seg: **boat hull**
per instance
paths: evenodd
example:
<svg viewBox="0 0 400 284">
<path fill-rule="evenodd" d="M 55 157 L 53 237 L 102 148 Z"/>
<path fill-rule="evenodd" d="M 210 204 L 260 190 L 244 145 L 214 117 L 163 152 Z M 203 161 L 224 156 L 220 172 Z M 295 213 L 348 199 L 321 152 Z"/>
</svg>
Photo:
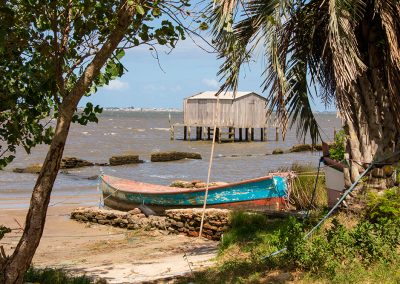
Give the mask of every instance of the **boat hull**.
<svg viewBox="0 0 400 284">
<path fill-rule="evenodd" d="M 104 204 L 111 208 L 127 211 L 137 207 L 142 204 L 147 206 L 157 213 L 162 214 L 166 209 L 203 207 L 205 189 L 189 189 L 173 188 L 164 186 L 142 183 L 109 176 L 101 176 L 101 186 L 103 193 Z M 287 186 L 285 177 L 275 176 L 269 176 L 265 177 L 221 186 L 210 187 L 207 200 L 207 207 L 212 208 L 265 210 L 278 210 L 283 209 L 286 204 Z"/>
</svg>

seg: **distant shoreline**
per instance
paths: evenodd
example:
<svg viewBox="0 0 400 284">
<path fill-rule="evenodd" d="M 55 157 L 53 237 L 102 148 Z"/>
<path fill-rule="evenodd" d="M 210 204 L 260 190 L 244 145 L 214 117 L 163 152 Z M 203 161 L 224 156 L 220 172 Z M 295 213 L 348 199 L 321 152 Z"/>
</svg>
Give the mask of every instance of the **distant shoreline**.
<svg viewBox="0 0 400 284">
<path fill-rule="evenodd" d="M 113 112 L 111 111 L 132 112 L 183 112 L 183 110 L 175 108 L 143 108 L 125 107 L 103 107 L 103 111 L 108 111 Z M 78 111 L 83 111 L 84 109 L 84 107 L 78 107 Z"/>
<path fill-rule="evenodd" d="M 174 108 L 143 108 L 137 107 L 139 108 L 131 107 L 103 107 L 103 111 L 114 112 L 167 112 L 182 113 L 183 111 L 182 109 Z M 336 114 L 336 111 L 315 111 L 312 113 L 325 114 Z M 85 107 L 78 107 L 78 111 L 83 111 Z"/>
</svg>

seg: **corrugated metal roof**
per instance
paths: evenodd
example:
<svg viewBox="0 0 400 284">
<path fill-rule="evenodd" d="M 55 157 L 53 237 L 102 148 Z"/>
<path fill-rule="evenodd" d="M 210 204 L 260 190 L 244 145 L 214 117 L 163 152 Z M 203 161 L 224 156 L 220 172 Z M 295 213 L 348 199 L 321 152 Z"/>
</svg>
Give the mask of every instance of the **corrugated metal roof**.
<svg viewBox="0 0 400 284">
<path fill-rule="evenodd" d="M 214 95 L 218 92 L 216 91 L 205 91 L 187 98 L 188 99 L 216 99 L 218 98 Z M 221 93 L 219 96 L 221 101 L 222 100 L 233 100 L 233 92 L 225 92 L 227 93 Z M 249 91 L 245 92 L 244 91 L 240 92 L 236 92 L 235 100 L 239 98 L 253 93 L 257 95 L 256 93 Z"/>
</svg>

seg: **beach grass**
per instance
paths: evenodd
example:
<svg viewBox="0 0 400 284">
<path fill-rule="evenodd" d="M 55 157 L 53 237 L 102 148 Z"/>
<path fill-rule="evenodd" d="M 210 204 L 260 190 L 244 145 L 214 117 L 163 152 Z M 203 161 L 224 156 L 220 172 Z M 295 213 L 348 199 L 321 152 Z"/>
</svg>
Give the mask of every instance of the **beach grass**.
<svg viewBox="0 0 400 284">
<path fill-rule="evenodd" d="M 191 277 L 182 278 L 177 283 L 285 283 L 292 281 L 299 283 L 400 283 L 400 216 L 392 213 L 400 209 L 398 200 L 393 201 L 393 194 L 398 192 L 398 189 L 391 189 L 379 197 L 371 196 L 363 214 L 350 216 L 341 213 L 328 219 L 326 223 L 310 238 L 305 240 L 303 235 L 315 225 L 316 219 L 299 220 L 292 217 L 284 219 L 270 219 L 263 215 L 252 213 L 237 212 L 232 215 L 232 226 L 224 235 L 221 241 L 219 254 L 216 265 L 203 271 L 194 273 Z M 288 249 L 274 257 L 269 255 L 284 247 Z"/>
<path fill-rule="evenodd" d="M 38 268 L 30 267 L 25 276 L 25 282 L 33 283 L 48 284 L 89 284 L 93 283 L 100 284 L 104 282 L 99 281 L 95 281 L 91 278 L 85 275 L 79 276 L 74 276 L 62 269 L 58 268 Z"/>
<path fill-rule="evenodd" d="M 327 206 L 327 194 L 325 184 L 325 176 L 323 171 L 321 170 L 318 177 L 317 183 L 315 184 L 317 176 L 317 167 L 313 166 L 309 164 L 302 164 L 295 163 L 288 167 L 278 169 L 283 172 L 290 171 L 294 172 L 296 176 L 292 181 L 290 195 L 290 203 L 298 210 L 315 209 L 319 209 L 323 208 Z M 313 199 L 314 188 L 315 190 L 315 195 L 314 199 Z M 313 202 L 311 204 L 312 198 Z"/>
</svg>

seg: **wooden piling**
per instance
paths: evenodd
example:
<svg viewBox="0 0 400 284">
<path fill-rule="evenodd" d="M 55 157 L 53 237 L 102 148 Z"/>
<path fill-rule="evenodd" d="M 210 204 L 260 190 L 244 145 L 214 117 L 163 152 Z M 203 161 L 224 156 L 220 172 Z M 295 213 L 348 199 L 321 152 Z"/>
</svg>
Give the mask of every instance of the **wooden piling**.
<svg viewBox="0 0 400 284">
<path fill-rule="evenodd" d="M 251 141 L 254 141 L 254 128 L 251 128 Z"/>
<path fill-rule="evenodd" d="M 228 133 L 228 138 L 233 142 L 235 138 L 235 128 L 231 127 L 228 128 L 229 135 Z"/>
<path fill-rule="evenodd" d="M 221 130 L 218 126 L 216 129 L 216 134 L 215 132 L 216 137 L 216 141 L 219 143 L 221 143 Z"/>
<path fill-rule="evenodd" d="M 276 141 L 279 141 L 279 129 L 280 128 L 276 127 Z"/>
<path fill-rule="evenodd" d="M 239 141 L 243 141 L 242 132 L 242 128 L 239 128 Z"/>
<path fill-rule="evenodd" d="M 196 127 L 196 140 L 201 140 L 202 138 L 202 127 Z"/>
<path fill-rule="evenodd" d="M 245 140 L 248 141 L 249 141 L 249 129 L 247 128 L 245 128 Z"/>
<path fill-rule="evenodd" d="M 260 131 L 260 140 L 263 141 L 264 141 L 264 132 L 265 128 L 261 128 Z"/>
<path fill-rule="evenodd" d="M 187 138 L 187 127 L 185 124 L 184 129 L 184 139 L 186 142 Z"/>
<path fill-rule="evenodd" d="M 207 139 L 210 140 L 211 140 L 211 128 L 209 127 L 207 127 Z"/>
</svg>

